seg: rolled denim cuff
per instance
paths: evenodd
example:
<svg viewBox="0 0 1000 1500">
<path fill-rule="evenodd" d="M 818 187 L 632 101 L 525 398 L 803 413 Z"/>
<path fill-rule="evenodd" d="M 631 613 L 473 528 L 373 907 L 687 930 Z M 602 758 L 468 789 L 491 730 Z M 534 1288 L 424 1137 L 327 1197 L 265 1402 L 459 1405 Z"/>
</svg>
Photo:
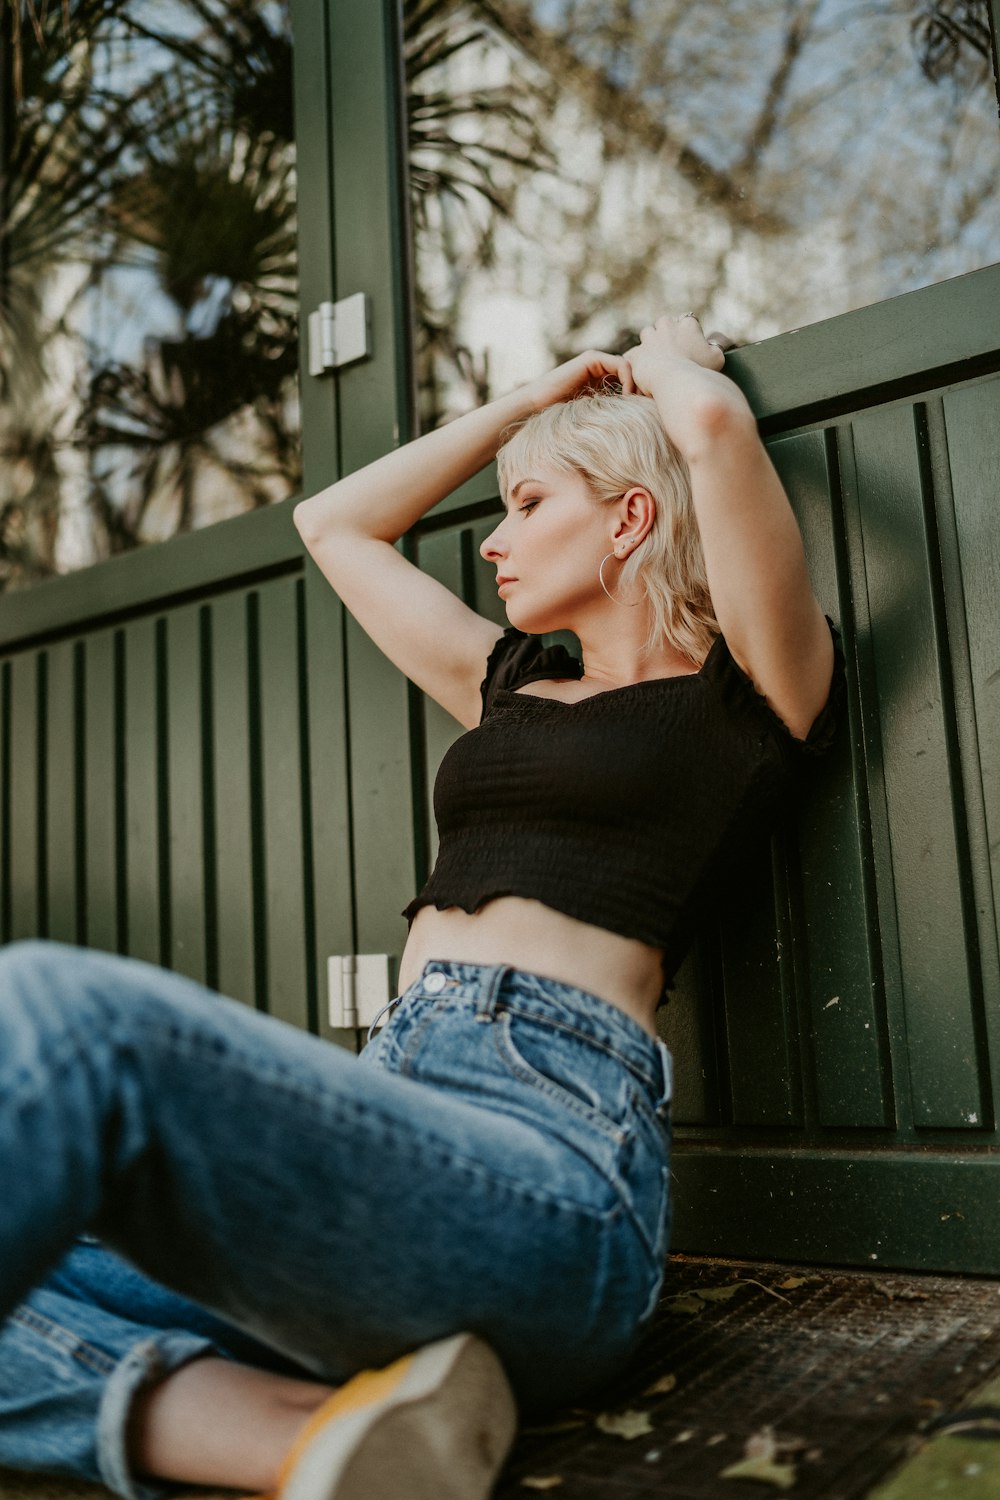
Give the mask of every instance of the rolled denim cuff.
<svg viewBox="0 0 1000 1500">
<path fill-rule="evenodd" d="M 209 1339 L 182 1332 L 166 1332 L 137 1342 L 121 1360 L 108 1378 L 98 1414 L 96 1441 L 97 1462 L 103 1482 L 115 1493 L 129 1500 L 158 1500 L 177 1491 L 177 1482 L 137 1477 L 132 1471 L 129 1456 L 129 1426 L 133 1402 L 143 1388 L 162 1379 L 187 1362 L 202 1355 L 220 1353 Z"/>
</svg>

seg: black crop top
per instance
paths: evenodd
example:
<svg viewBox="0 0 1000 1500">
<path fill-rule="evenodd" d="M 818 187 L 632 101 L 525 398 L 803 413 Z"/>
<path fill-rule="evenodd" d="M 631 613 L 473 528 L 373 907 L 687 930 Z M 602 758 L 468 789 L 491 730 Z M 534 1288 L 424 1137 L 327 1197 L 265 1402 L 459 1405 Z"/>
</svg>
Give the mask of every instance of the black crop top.
<svg viewBox="0 0 1000 1500">
<path fill-rule="evenodd" d="M 428 881 L 403 914 L 410 920 L 425 905 L 474 911 L 503 894 L 532 898 L 585 922 L 661 948 L 668 986 L 694 934 L 694 919 L 730 865 L 775 823 L 803 759 L 829 747 L 842 709 L 845 671 L 833 623 L 836 657 L 831 695 L 804 742 L 794 738 L 734 661 L 720 635 L 697 673 L 610 689 L 571 703 L 515 692 L 530 681 L 582 677 L 581 663 L 568 651 L 509 627 L 491 652 L 482 689 L 484 708 L 481 724 L 452 743 L 441 764 L 433 792 L 440 839 L 438 859 Z"/>
</svg>

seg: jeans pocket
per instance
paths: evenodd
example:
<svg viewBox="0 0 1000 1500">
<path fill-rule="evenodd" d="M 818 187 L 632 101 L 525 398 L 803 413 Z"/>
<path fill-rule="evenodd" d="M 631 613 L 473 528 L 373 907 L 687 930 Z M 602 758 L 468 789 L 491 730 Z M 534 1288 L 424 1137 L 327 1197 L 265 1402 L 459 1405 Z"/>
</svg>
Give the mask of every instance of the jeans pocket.
<svg viewBox="0 0 1000 1500">
<path fill-rule="evenodd" d="M 500 1056 L 507 1070 L 519 1081 L 530 1085 L 551 1101 L 602 1132 L 620 1146 L 629 1134 L 635 1102 L 635 1090 L 627 1068 L 610 1052 L 565 1027 L 512 1011 L 499 1012 L 492 1030 Z"/>
</svg>

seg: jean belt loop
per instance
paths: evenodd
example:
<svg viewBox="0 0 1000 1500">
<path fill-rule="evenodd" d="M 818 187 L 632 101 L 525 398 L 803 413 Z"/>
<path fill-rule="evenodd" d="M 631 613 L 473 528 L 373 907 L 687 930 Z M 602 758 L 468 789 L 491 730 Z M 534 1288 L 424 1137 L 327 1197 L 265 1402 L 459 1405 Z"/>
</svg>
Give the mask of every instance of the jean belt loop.
<svg viewBox="0 0 1000 1500">
<path fill-rule="evenodd" d="M 374 1032 L 382 1016 L 388 1011 L 398 1004 L 403 997 L 401 995 L 393 998 L 380 1009 L 368 1029 L 366 1039 L 367 1043 L 371 1041 Z"/>
<path fill-rule="evenodd" d="M 673 1068 L 671 1054 L 665 1043 L 657 1038 L 656 1044 L 661 1066 L 661 1093 L 657 1105 L 657 1114 L 663 1117 L 669 1115 L 671 1107 L 673 1091 Z"/>
<path fill-rule="evenodd" d="M 484 965 L 481 972 L 479 992 L 476 997 L 475 1006 L 478 1015 L 491 1017 L 495 1014 L 501 989 L 506 978 L 512 971 L 512 965 Z"/>
</svg>

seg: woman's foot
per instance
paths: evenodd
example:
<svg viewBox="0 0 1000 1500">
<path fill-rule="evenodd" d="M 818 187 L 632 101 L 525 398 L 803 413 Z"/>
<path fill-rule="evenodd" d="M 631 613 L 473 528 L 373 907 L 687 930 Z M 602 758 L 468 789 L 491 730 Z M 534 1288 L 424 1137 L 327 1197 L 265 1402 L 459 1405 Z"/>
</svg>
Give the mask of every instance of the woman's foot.
<svg viewBox="0 0 1000 1500">
<path fill-rule="evenodd" d="M 427 1345 L 382 1369 L 362 1371 L 337 1390 L 310 1416 L 283 1463 L 275 1500 L 452 1500 L 486 1500 L 512 1443 L 516 1426 L 516 1404 L 499 1360 L 486 1343 L 468 1332 Z"/>
</svg>

